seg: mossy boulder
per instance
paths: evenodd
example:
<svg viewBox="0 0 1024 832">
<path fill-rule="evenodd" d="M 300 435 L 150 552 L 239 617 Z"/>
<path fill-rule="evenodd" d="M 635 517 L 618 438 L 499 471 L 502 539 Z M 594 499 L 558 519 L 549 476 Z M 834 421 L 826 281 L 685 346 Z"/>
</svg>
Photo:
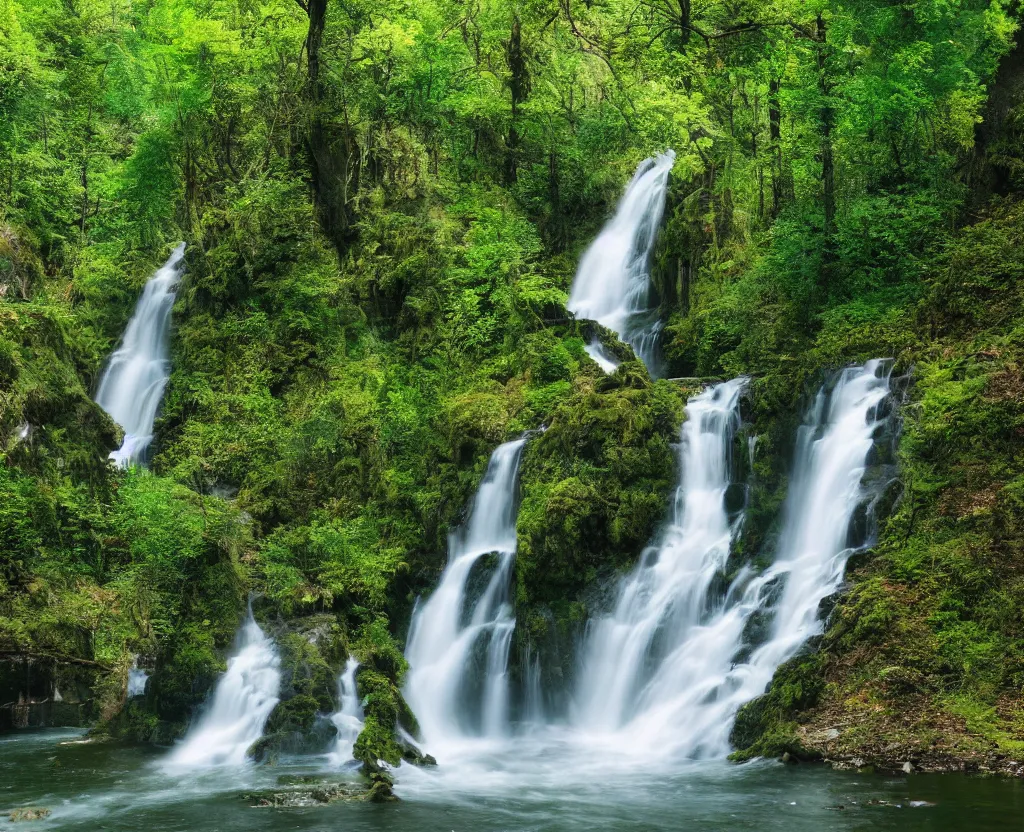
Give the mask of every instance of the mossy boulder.
<svg viewBox="0 0 1024 832">
<path fill-rule="evenodd" d="M 356 645 L 356 651 L 363 662 L 356 676 L 357 689 L 361 697 L 364 714 L 364 726 L 354 746 L 353 757 L 361 763 L 361 770 L 371 783 L 371 800 L 391 800 L 393 779 L 383 765 L 398 766 L 407 752 L 399 738 L 399 727 L 403 728 L 414 737 L 418 734 L 418 726 L 412 713 L 401 692 L 401 686 L 407 666 L 405 659 L 382 619 L 378 619 L 364 628 Z"/>
<path fill-rule="evenodd" d="M 798 715 L 816 704 L 823 690 L 821 674 L 822 657 L 813 644 L 806 652 L 779 667 L 766 693 L 743 706 L 737 714 L 730 736 L 730 741 L 737 750 L 730 758 L 737 761 L 744 761 L 756 757 L 779 757 L 787 753 L 797 760 L 814 759 L 818 753 L 806 749 L 796 735 L 796 722 Z"/>
<path fill-rule="evenodd" d="M 334 615 L 324 614 L 295 619 L 285 623 L 266 623 L 266 627 L 272 635 L 280 656 L 281 682 L 279 692 L 280 700 L 268 719 L 264 737 L 250 749 L 250 756 L 258 760 L 266 760 L 283 751 L 295 753 L 325 751 L 335 736 L 334 726 L 324 717 L 336 709 L 337 681 L 341 665 L 345 657 L 346 631 Z"/>
<path fill-rule="evenodd" d="M 625 567 L 634 561 L 664 514 L 665 500 L 675 478 L 675 460 L 671 445 L 677 439 L 684 404 L 672 385 L 631 374 L 625 364 L 612 378 L 577 377 L 572 397 L 554 411 L 549 429 L 529 442 L 522 465 L 521 479 L 524 496 L 519 514 L 519 549 L 517 557 L 517 602 L 520 607 L 549 606 L 561 614 L 603 570 Z"/>
</svg>

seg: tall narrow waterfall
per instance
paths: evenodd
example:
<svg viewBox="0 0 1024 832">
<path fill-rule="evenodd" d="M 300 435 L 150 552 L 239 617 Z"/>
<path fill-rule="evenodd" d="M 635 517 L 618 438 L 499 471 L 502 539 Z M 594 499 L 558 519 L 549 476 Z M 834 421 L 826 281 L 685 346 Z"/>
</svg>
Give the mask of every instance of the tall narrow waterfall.
<svg viewBox="0 0 1024 832">
<path fill-rule="evenodd" d="M 646 741 L 664 751 L 690 733 L 688 717 L 671 722 L 668 717 L 686 708 L 696 689 L 705 686 L 723 661 L 727 663 L 736 645 L 719 645 L 713 654 L 692 649 L 707 621 L 723 603 L 713 596 L 714 579 L 723 572 L 729 553 L 733 530 L 724 501 L 730 481 L 730 455 L 739 419 L 738 404 L 746 380 L 737 379 L 714 386 L 687 403 L 680 453 L 680 483 L 676 491 L 671 519 L 658 544 L 645 550 L 635 571 L 622 582 L 613 614 L 592 622 L 585 645 L 574 719 L 578 727 L 590 734 L 607 735 L 627 729 L 633 749 L 643 750 Z"/>
<path fill-rule="evenodd" d="M 363 712 L 358 694 L 355 674 L 359 666 L 358 660 L 350 656 L 339 679 L 339 710 L 330 717 L 337 731 L 335 745 L 330 754 L 330 761 L 335 765 L 341 765 L 351 760 L 355 743 L 363 727 Z"/>
<path fill-rule="evenodd" d="M 236 639 L 236 653 L 228 662 L 226 673 L 219 680 L 207 710 L 192 727 L 183 741 L 171 754 L 167 764 L 172 770 L 221 765 L 242 765 L 246 760 L 246 753 L 250 746 L 261 737 L 266 722 L 279 700 L 280 672 L 280 658 L 274 645 L 254 620 L 250 612 Z"/>
<path fill-rule="evenodd" d="M 650 260 L 663 214 L 669 174 L 675 162 L 675 153 L 670 150 L 642 162 L 627 188 L 614 216 L 609 220 L 581 259 L 568 302 L 568 309 L 578 317 L 596 321 L 614 331 L 629 345 L 653 373 L 656 368 L 656 347 L 661 325 L 651 308 L 650 289 Z M 606 371 L 615 367 L 601 351 L 597 343 L 592 341 L 587 350 Z"/>
<path fill-rule="evenodd" d="M 473 737 L 501 737 L 508 723 L 508 688 L 507 667 L 510 642 L 515 623 L 508 593 L 516 545 L 517 488 L 518 468 L 526 438 L 503 444 L 494 451 L 475 498 L 466 525 L 450 536 L 448 562 L 436 591 L 415 611 L 407 651 L 410 668 L 404 693 L 419 722 L 427 746 L 433 751 L 445 743 Z"/>
<path fill-rule="evenodd" d="M 170 374 L 169 349 L 169 334 L 175 287 L 183 274 L 185 244 L 181 243 L 174 251 L 169 259 L 147 282 L 118 349 L 113 353 L 102 375 L 95 401 L 125 430 L 121 447 L 109 455 L 118 465 L 125 466 L 142 462 L 152 438 L 154 421 Z"/>
</svg>

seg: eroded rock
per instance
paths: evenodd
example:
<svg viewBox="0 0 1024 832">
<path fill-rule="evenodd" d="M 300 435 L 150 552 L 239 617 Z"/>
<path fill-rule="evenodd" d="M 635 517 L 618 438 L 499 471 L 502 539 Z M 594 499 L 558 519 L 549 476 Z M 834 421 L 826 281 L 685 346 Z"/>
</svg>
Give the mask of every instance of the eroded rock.
<svg viewBox="0 0 1024 832">
<path fill-rule="evenodd" d="M 47 818 L 51 813 L 50 808 L 40 807 L 20 807 L 10 811 L 8 817 L 11 822 L 15 822 L 41 820 Z"/>
</svg>

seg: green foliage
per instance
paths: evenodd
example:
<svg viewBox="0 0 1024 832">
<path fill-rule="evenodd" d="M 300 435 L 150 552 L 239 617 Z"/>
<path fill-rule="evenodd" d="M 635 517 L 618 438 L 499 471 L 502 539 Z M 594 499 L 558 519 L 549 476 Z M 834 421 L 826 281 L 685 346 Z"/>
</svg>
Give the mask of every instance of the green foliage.
<svg viewBox="0 0 1024 832">
<path fill-rule="evenodd" d="M 518 637 L 535 644 L 571 631 L 580 621 L 584 592 L 596 582 L 631 564 L 665 513 L 666 497 L 675 475 L 671 443 L 677 435 L 682 403 L 670 383 L 642 381 L 634 387 L 630 364 L 625 364 L 611 377 L 580 376 L 566 399 L 553 410 L 548 429 L 527 444 L 521 475 L 522 501 L 519 511 L 519 543 L 516 564 L 517 605 L 528 625 Z"/>
<path fill-rule="evenodd" d="M 678 154 L 654 273 L 670 376 L 753 375 L 750 432 L 759 436 L 746 558 L 761 550 L 777 514 L 797 399 L 822 369 L 887 353 L 917 378 L 900 451 L 907 489 L 872 562 L 842 606 L 826 649 L 848 656 L 871 644 L 879 655 L 833 680 L 837 690 L 927 691 L 983 727 L 1007 711 L 1000 698 L 1023 678 L 1018 614 L 1024 597 L 1011 564 L 1021 545 L 1024 474 L 1020 471 L 1021 211 L 1012 198 L 964 234 L 953 233 L 980 169 L 1020 167 L 1013 104 L 1004 107 L 1006 130 L 975 149 L 975 132 L 1017 24 L 1001 0 L 925 0 L 903 8 L 879 0 L 692 4 L 686 25 L 665 1 L 538 4 L 436 0 L 328 3 L 321 31 L 303 3 L 187 0 L 0 0 L 0 646 L 98 662 L 104 711 L 113 731 L 165 740 L 180 730 L 215 678 L 250 591 L 266 620 L 325 618 L 327 642 L 280 630 L 291 686 L 274 722 L 276 734 L 303 733 L 333 695 L 329 682 L 350 646 L 359 659 L 368 722 L 356 748 L 382 799 L 391 789 L 376 760 L 398 761 L 395 725 L 415 725 L 401 697 L 402 645 L 413 598 L 431 587 L 443 565 L 446 542 L 497 443 L 543 425 L 524 456 L 515 595 L 523 640 L 548 643 L 584 621 L 600 587 L 633 562 L 663 516 L 683 404 L 678 387 L 650 376 L 606 330 L 599 336 L 624 363 L 606 377 L 583 351 L 594 330 L 563 309 L 574 266 L 640 160 L 669 146 Z M 179 239 L 187 241 L 187 273 L 174 308 L 173 372 L 157 427 L 153 472 L 116 472 L 104 462 L 119 431 L 89 398 L 145 278 Z M 810 704 L 780 680 L 755 721 L 777 750 L 796 712 Z M 113 722 L 132 653 L 155 663 L 151 697 Z"/>
</svg>

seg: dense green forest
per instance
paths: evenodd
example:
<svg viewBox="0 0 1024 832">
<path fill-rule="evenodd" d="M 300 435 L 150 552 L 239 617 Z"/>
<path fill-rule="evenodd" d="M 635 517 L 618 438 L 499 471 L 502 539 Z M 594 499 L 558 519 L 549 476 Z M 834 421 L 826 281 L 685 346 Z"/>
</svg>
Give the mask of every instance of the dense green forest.
<svg viewBox="0 0 1024 832">
<path fill-rule="evenodd" d="M 414 600 L 437 582 L 448 538 L 497 444 L 546 424 L 524 453 L 515 573 L 516 645 L 535 645 L 570 675 L 564 648 L 587 618 L 593 587 L 631 565 L 664 516 L 685 398 L 705 380 L 751 375 L 745 419 L 760 438 L 753 464 L 761 507 L 780 504 L 799 407 L 830 368 L 887 355 L 907 382 L 898 454 L 903 489 L 882 520 L 878 545 L 855 561 L 820 644 L 780 670 L 770 692 L 742 711 L 733 739 L 741 754 L 821 755 L 831 726 L 846 726 L 830 756 L 991 767 L 1024 753 L 1024 474 L 1024 61 L 1014 49 L 1019 8 L 1003 0 L 0 0 L 0 705 L 18 695 L 17 660 L 31 659 L 79 695 L 102 731 L 165 743 L 179 735 L 217 677 L 249 596 L 260 619 L 280 633 L 286 691 L 268 729 L 282 736 L 311 730 L 316 712 L 331 711 L 338 669 L 351 651 L 360 657 L 366 724 L 355 751 L 370 772 L 403 756 L 394 727 L 415 722 L 402 701 L 403 647 Z M 607 377 L 583 350 L 595 327 L 564 309 L 576 265 L 641 160 L 670 147 L 677 153 L 652 275 L 663 321 L 663 378 L 657 379 L 605 330 L 600 335 L 625 361 Z M 91 399 L 145 280 L 182 240 L 188 267 L 174 306 L 171 372 L 148 470 L 107 464 L 121 430 Z M 128 671 L 138 656 L 156 668 L 145 701 L 124 706 Z M 753 512 L 740 545 L 754 552 L 772 535 L 773 511 Z"/>
</svg>

